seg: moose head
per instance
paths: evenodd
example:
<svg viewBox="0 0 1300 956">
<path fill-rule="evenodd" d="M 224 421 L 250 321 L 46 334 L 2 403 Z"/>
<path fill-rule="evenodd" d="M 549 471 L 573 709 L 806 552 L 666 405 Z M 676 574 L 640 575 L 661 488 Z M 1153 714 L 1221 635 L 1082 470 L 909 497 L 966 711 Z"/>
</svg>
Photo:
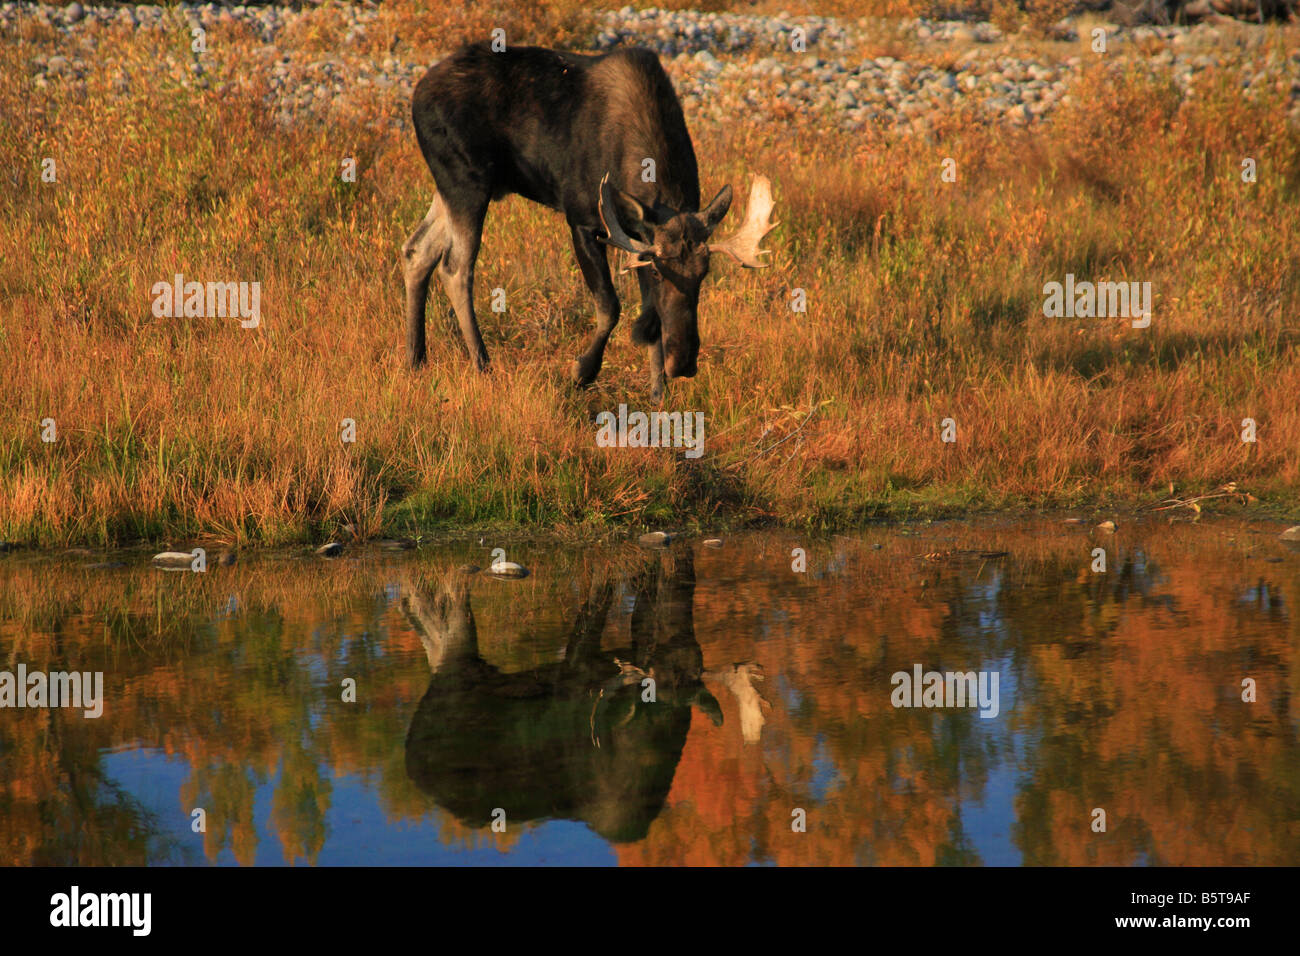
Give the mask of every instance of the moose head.
<svg viewBox="0 0 1300 956">
<path fill-rule="evenodd" d="M 714 232 L 732 204 L 731 185 L 724 186 L 705 207 L 697 212 L 675 210 L 661 203 L 651 208 L 611 184 L 607 173 L 600 184 L 599 213 L 607 235 L 602 241 L 630 254 L 632 262 L 620 272 L 639 270 L 644 310 L 633 331 L 635 339 L 649 346 L 661 341 L 667 377 L 692 377 L 696 374 L 699 344 L 698 305 L 700 289 L 714 253 L 725 253 L 743 266 L 753 268 L 767 267 L 759 257 L 769 252 L 758 247 L 764 236 L 779 224 L 769 221 L 773 205 L 770 182 L 764 175 L 754 177 L 744 222 L 735 233 L 720 241 L 711 241 Z"/>
</svg>

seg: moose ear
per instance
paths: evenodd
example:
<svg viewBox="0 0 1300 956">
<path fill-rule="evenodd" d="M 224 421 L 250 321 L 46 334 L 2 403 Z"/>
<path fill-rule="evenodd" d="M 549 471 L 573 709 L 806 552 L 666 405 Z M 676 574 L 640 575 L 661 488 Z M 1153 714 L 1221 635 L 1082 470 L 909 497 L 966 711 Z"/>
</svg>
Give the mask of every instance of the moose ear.
<svg viewBox="0 0 1300 956">
<path fill-rule="evenodd" d="M 711 234 L 728 212 L 732 199 L 732 192 L 730 184 L 724 186 L 708 205 L 698 213 L 699 219 Z"/>
</svg>

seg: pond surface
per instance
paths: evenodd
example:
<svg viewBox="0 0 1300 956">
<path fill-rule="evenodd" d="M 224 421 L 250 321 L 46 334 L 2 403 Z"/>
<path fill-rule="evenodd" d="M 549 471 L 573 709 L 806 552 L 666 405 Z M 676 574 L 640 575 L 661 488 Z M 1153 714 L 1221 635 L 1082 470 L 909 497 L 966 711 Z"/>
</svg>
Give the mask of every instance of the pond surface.
<svg viewBox="0 0 1300 956">
<path fill-rule="evenodd" d="M 1114 534 L 1048 521 L 924 525 L 821 539 L 784 532 L 728 536 L 720 549 L 687 539 L 665 549 L 478 541 L 397 553 L 352 548 L 332 561 L 298 553 L 251 556 L 201 573 L 154 571 L 140 552 L 109 555 L 127 566 L 100 568 L 101 554 L 0 558 L 0 672 L 103 672 L 101 717 L 73 708 L 0 708 L 0 862 L 7 864 L 365 864 L 1294 865 L 1300 861 L 1300 557 L 1282 545 L 1276 524 L 1127 522 Z M 533 572 L 521 581 L 457 571 L 468 562 L 486 566 L 495 545 Z"/>
</svg>

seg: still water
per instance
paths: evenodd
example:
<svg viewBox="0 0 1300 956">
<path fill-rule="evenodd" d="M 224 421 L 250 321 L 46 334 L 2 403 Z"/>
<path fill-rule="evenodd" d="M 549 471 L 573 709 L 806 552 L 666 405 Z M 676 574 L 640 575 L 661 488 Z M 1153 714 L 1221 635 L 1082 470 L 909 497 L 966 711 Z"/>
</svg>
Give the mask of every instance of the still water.
<svg viewBox="0 0 1300 956">
<path fill-rule="evenodd" d="M 334 560 L 276 552 L 200 573 L 155 571 L 139 553 L 0 557 L 0 671 L 102 672 L 102 717 L 71 708 L 0 708 L 0 864 L 324 865 L 343 864 L 901 865 L 1300 864 L 1300 554 L 1283 547 L 1275 524 L 1126 522 L 1115 535 L 1046 520 L 890 528 L 824 539 L 783 532 L 730 536 L 719 549 L 688 539 L 664 549 L 526 541 L 469 542 L 400 553 L 353 548 Z M 464 563 L 487 565 L 494 546 L 533 572 L 521 581 L 459 572 Z M 917 705 L 895 707 L 917 679 Z"/>
</svg>

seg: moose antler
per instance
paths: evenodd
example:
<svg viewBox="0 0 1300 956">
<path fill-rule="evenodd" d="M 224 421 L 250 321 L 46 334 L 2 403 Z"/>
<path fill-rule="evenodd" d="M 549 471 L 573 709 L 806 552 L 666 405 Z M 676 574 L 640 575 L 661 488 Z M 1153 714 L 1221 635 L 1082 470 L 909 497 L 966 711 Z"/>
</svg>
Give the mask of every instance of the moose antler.
<svg viewBox="0 0 1300 956">
<path fill-rule="evenodd" d="M 771 184 L 766 176 L 756 175 L 753 181 L 744 221 L 738 231 L 720 242 L 709 244 L 710 252 L 722 252 L 729 255 L 744 266 L 752 268 L 765 268 L 769 263 L 760 261 L 758 257 L 770 252 L 759 248 L 759 244 L 765 235 L 780 223 L 770 223 L 770 217 L 774 204 L 771 193 Z"/>
<path fill-rule="evenodd" d="M 608 237 L 604 241 L 635 256 L 631 268 L 651 265 L 650 258 L 642 258 L 654 254 L 654 247 L 630 236 L 623 230 L 617 218 L 616 206 L 612 186 L 609 182 L 608 171 L 601 180 L 599 194 L 598 211 Z"/>
</svg>

